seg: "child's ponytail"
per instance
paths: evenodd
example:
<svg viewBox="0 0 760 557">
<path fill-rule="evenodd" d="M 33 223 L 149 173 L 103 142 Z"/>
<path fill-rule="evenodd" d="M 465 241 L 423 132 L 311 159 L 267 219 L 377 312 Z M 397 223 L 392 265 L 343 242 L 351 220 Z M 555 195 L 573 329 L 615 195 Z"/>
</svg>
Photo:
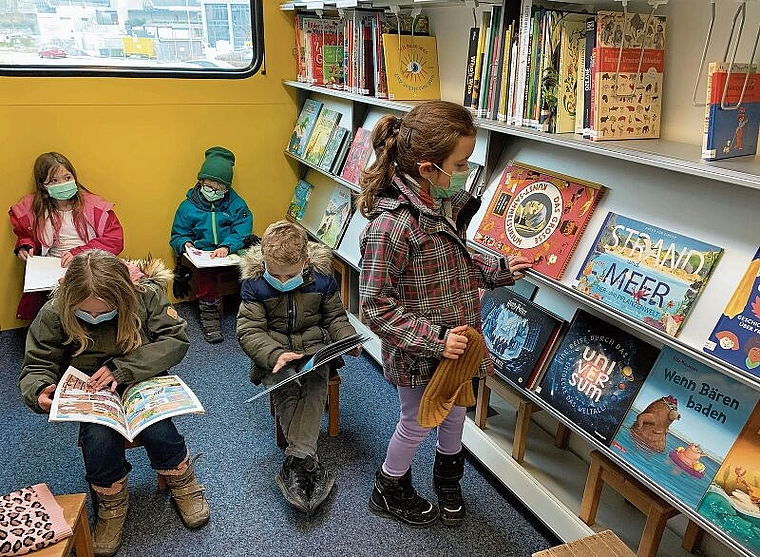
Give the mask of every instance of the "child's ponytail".
<svg viewBox="0 0 760 557">
<path fill-rule="evenodd" d="M 391 184 L 395 172 L 397 153 L 397 140 L 402 120 L 394 115 L 386 115 L 379 120 L 372 131 L 371 140 L 376 159 L 370 166 L 361 172 L 359 184 L 361 189 L 357 202 L 357 207 L 363 216 L 368 217 L 378 194 Z"/>
</svg>

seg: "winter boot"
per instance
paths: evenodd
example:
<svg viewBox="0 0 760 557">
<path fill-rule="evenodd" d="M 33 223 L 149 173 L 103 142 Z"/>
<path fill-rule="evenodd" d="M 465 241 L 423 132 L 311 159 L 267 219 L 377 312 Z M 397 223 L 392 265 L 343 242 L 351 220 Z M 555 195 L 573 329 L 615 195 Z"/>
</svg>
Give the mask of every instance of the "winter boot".
<svg viewBox="0 0 760 557">
<path fill-rule="evenodd" d="M 197 481 L 194 471 L 194 463 L 200 454 L 192 460 L 188 458 L 175 469 L 158 472 L 164 477 L 172 495 L 172 500 L 176 507 L 185 526 L 191 529 L 199 528 L 209 521 L 210 509 L 207 501 L 204 496 L 205 487 Z"/>
<path fill-rule="evenodd" d="M 464 473 L 464 453 L 462 449 L 456 455 L 446 455 L 436 452 L 433 473 L 433 485 L 438 497 L 438 503 L 440 510 L 441 522 L 448 526 L 457 526 L 464 520 L 466 512 L 466 506 L 461 494 L 460 483 Z"/>
<path fill-rule="evenodd" d="M 221 333 L 220 312 L 220 305 L 219 300 L 208 301 L 204 300 L 199 300 L 199 311 L 202 330 L 205 340 L 210 343 L 218 343 L 223 341 L 223 337 Z"/>
<path fill-rule="evenodd" d="M 431 526 L 438 518 L 439 512 L 437 507 L 420 496 L 412 486 L 411 467 L 403 476 L 396 478 L 386 475 L 381 468 L 377 469 L 374 489 L 369 504 L 370 511 L 377 515 L 392 518 L 409 525 L 417 527 Z"/>
<path fill-rule="evenodd" d="M 123 528 L 129 505 L 129 495 L 126 476 L 109 487 L 104 487 L 92 485 L 92 490 L 97 502 L 97 516 L 93 539 L 93 548 L 95 556 L 109 557 L 116 554 L 122 543 Z"/>
<path fill-rule="evenodd" d="M 308 502 L 308 511 L 310 515 L 314 513 L 319 506 L 323 503 L 332 491 L 335 482 L 334 475 L 329 471 L 318 461 L 312 457 L 306 457 L 303 463 L 303 467 L 309 477 L 311 487 Z"/>
<path fill-rule="evenodd" d="M 304 467 L 304 459 L 288 455 L 285 459 L 281 468 L 275 477 L 276 482 L 287 502 L 295 508 L 303 513 L 310 514 L 309 496 L 310 486 L 310 478 L 308 473 Z"/>
</svg>

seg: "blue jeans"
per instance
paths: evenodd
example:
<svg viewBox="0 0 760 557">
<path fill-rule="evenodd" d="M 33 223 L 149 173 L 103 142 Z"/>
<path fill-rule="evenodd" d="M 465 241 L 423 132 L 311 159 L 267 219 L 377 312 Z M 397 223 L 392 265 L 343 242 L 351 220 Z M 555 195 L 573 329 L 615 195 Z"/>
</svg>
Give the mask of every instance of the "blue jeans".
<svg viewBox="0 0 760 557">
<path fill-rule="evenodd" d="M 126 460 L 125 449 L 126 439 L 119 433 L 112 429 L 98 424 L 80 423 L 80 436 L 86 472 L 86 480 L 93 485 L 101 487 L 110 487 L 115 482 L 126 476 L 131 471 L 132 465 Z M 170 418 L 158 422 L 146 428 L 137 437 L 145 447 L 152 468 L 156 470 L 168 470 L 176 468 L 187 457 L 187 450 L 183 436 L 179 433 Z"/>
</svg>

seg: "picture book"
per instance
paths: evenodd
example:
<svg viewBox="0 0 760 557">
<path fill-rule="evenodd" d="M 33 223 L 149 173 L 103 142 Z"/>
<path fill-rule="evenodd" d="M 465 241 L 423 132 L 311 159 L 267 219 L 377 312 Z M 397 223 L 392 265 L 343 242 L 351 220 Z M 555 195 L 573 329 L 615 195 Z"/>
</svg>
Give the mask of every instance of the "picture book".
<svg viewBox="0 0 760 557">
<path fill-rule="evenodd" d="M 595 299 L 671 336 L 676 336 L 711 275 L 723 251 L 720 247 L 654 225 L 609 212 L 575 281 L 574 288 Z"/>
<path fill-rule="evenodd" d="M 490 353 L 496 372 L 518 386 L 530 389 L 549 358 L 552 349 L 563 327 L 564 321 L 536 304 L 516 294 L 509 287 L 501 287 L 484 294 L 481 300 L 483 338 Z"/>
<path fill-rule="evenodd" d="M 735 64 L 710 62 L 708 73 L 707 98 L 705 109 L 705 124 L 703 138 L 702 158 L 706 160 L 715 160 L 756 154 L 760 129 L 760 76 L 757 72 L 757 67 L 744 64 Z"/>
<path fill-rule="evenodd" d="M 336 158 L 344 142 L 350 135 L 349 130 L 343 127 L 336 127 L 330 137 L 318 166 L 321 169 L 330 172 L 334 164 Z"/>
<path fill-rule="evenodd" d="M 364 128 L 358 128 L 355 135 L 347 155 L 340 177 L 354 184 L 358 184 L 360 173 L 365 167 L 372 151 L 371 138 L 371 130 Z"/>
<path fill-rule="evenodd" d="M 310 196 L 314 186 L 305 180 L 302 179 L 298 181 L 295 187 L 293 197 L 289 205 L 287 213 L 288 217 L 295 220 L 300 221 L 303 217 Z"/>
<path fill-rule="evenodd" d="M 505 168 L 489 205 L 473 238 L 474 242 L 500 255 L 521 255 L 533 260 L 533 270 L 556 279 L 560 278 L 598 202 L 605 190 L 603 186 L 514 162 Z"/>
<path fill-rule="evenodd" d="M 282 374 L 282 380 L 245 401 L 250 402 L 257 399 L 282 386 L 293 381 L 297 381 L 302 376 L 340 356 L 354 349 L 370 339 L 368 337 L 358 333 L 329 344 L 322 348 L 312 355 L 303 357 L 292 361 L 282 369 L 278 371 L 278 375 Z"/>
<path fill-rule="evenodd" d="M 342 64 L 343 58 L 343 27 L 341 21 L 335 18 L 323 17 L 305 17 L 300 21 L 303 27 L 305 55 L 306 81 L 313 84 L 333 87 L 339 84 L 342 88 L 343 78 Z"/>
<path fill-rule="evenodd" d="M 728 536 L 747 549 L 751 555 L 760 555 L 760 405 L 757 405 L 726 456 L 708 488 L 698 508 L 698 513 L 703 517 L 717 526 Z"/>
<path fill-rule="evenodd" d="M 212 257 L 213 251 L 207 251 L 186 247 L 184 254 L 185 258 L 196 268 L 221 267 L 239 265 L 241 260 L 240 256 L 236 254 L 230 254 L 225 257 Z"/>
<path fill-rule="evenodd" d="M 599 10 L 597 14 L 596 31 L 596 45 L 593 56 L 593 94 L 592 125 L 591 138 L 596 141 L 607 140 L 655 138 L 660 137 L 665 48 L 666 16 L 628 12 L 626 18 L 622 12 Z"/>
<path fill-rule="evenodd" d="M 753 258 L 704 346 L 704 350 L 757 379 L 760 378 L 760 247 Z"/>
<path fill-rule="evenodd" d="M 48 420 L 54 422 L 74 421 L 100 424 L 120 432 L 128 441 L 133 441 L 137 435 L 147 427 L 161 420 L 190 413 L 205 413 L 204 408 L 192 390 L 176 375 L 157 376 L 140 382 L 128 388 L 121 396 L 107 389 L 92 391 L 87 385 L 88 375 L 70 366 L 58 382 Z"/>
<path fill-rule="evenodd" d="M 737 381 L 669 347 L 664 347 L 633 403 L 611 445 L 611 449 L 634 468 L 690 507 L 696 508 L 727 453 L 760 398 L 760 394 Z"/>
<path fill-rule="evenodd" d="M 342 115 L 339 111 L 323 108 L 320 112 L 311 134 L 305 151 L 303 157 L 306 161 L 314 165 L 318 165 L 325 151 L 330 138 Z"/>
<path fill-rule="evenodd" d="M 544 375 L 535 391 L 540 397 L 599 442 L 609 445 L 646 378 L 659 353 L 655 347 L 578 308 Z"/>
<path fill-rule="evenodd" d="M 329 247 L 335 249 L 340 242 L 350 219 L 352 208 L 351 190 L 347 187 L 338 183 L 334 189 L 332 195 L 328 201 L 323 215 L 317 230 L 315 234 L 317 238 Z"/>
<path fill-rule="evenodd" d="M 382 38 L 385 69 L 387 73 L 388 95 L 389 100 L 435 100 L 440 99 L 440 88 L 436 38 L 432 36 L 382 34 Z"/>
<path fill-rule="evenodd" d="M 61 266 L 61 260 L 59 257 L 37 256 L 27 258 L 25 265 L 25 271 L 23 291 L 26 292 L 49 291 L 58 286 L 60 280 L 65 274 L 66 268 Z"/>
<path fill-rule="evenodd" d="M 352 136 L 351 132 L 347 130 L 348 131 L 337 153 L 330 169 L 330 173 L 336 176 L 340 174 L 348 155 L 349 150 L 352 145 Z"/>
<path fill-rule="evenodd" d="M 310 137 L 318 116 L 323 106 L 323 102 L 312 99 L 306 99 L 291 136 L 287 151 L 297 156 L 302 157 L 306 149 Z"/>
</svg>

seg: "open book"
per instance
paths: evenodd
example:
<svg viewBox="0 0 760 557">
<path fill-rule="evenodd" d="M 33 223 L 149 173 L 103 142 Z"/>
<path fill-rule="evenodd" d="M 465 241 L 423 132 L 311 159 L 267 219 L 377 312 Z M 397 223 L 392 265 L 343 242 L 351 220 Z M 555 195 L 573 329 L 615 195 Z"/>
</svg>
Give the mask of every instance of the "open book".
<svg viewBox="0 0 760 557">
<path fill-rule="evenodd" d="M 44 291 L 51 290 L 59 285 L 59 279 L 66 273 L 66 268 L 61 266 L 61 259 L 57 257 L 33 256 L 26 259 L 24 285 L 23 292 L 29 292 Z"/>
<path fill-rule="evenodd" d="M 248 399 L 244 402 L 250 402 L 257 399 L 282 386 L 293 381 L 298 381 L 300 377 L 359 346 L 370 338 L 366 336 L 358 333 L 340 340 L 324 347 L 311 356 L 304 356 L 303 358 L 291 361 L 278 372 L 278 374 L 282 373 L 285 378 L 277 383 Z M 286 373 L 287 368 L 298 370 L 291 374 Z"/>
<path fill-rule="evenodd" d="M 57 385 L 48 421 L 75 421 L 101 424 L 120 432 L 128 441 L 133 441 L 137 435 L 147 427 L 163 419 L 190 413 L 205 413 L 204 407 L 192 391 L 177 375 L 159 376 L 148 379 L 129 387 L 121 396 L 106 389 L 95 392 L 88 389 L 87 384 L 89 376 L 73 367 L 69 367 Z"/>
<path fill-rule="evenodd" d="M 186 247 L 184 255 L 196 268 L 215 267 L 230 266 L 239 265 L 241 258 L 239 255 L 231 254 L 225 257 L 211 257 L 212 251 L 205 251 L 193 248 Z"/>
</svg>

